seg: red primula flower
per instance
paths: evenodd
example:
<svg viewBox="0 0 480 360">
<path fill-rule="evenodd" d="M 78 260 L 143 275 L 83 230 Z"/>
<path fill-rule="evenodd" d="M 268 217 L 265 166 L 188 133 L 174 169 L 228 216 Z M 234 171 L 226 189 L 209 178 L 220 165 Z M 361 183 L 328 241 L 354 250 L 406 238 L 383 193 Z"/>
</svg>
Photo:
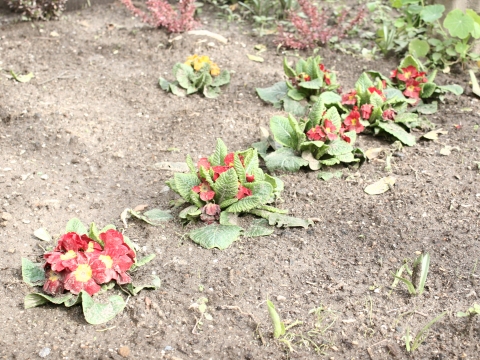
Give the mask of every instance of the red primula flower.
<svg viewBox="0 0 480 360">
<path fill-rule="evenodd" d="M 255 180 L 255 179 L 254 175 L 252 175 L 246 174 L 246 181 L 249 182 L 254 182 Z"/>
<path fill-rule="evenodd" d="M 391 71 L 390 77 L 391 79 L 395 79 L 396 78 L 398 73 L 398 69 L 395 69 Z"/>
<path fill-rule="evenodd" d="M 325 141 L 326 135 L 322 128 L 318 125 L 314 128 L 313 128 L 306 132 L 306 135 L 309 140 L 314 141 Z"/>
<path fill-rule="evenodd" d="M 331 121 L 327 119 L 325 119 L 324 122 L 324 124 L 322 128 L 326 136 L 329 140 L 334 140 L 337 138 L 337 134 L 335 133 L 337 129 Z"/>
<path fill-rule="evenodd" d="M 414 79 L 411 79 L 406 82 L 406 88 L 403 92 L 404 95 L 411 98 L 419 99 L 420 95 L 421 88 L 418 86 L 419 82 Z"/>
<path fill-rule="evenodd" d="M 104 245 L 104 249 L 122 247 L 126 249 L 125 254 L 130 257 L 135 262 L 135 252 L 131 249 L 129 245 L 125 243 L 124 239 L 123 234 L 113 229 L 110 229 L 105 232 L 100 234 L 99 237 L 103 241 Z"/>
<path fill-rule="evenodd" d="M 220 175 L 222 173 L 230 169 L 230 167 L 226 166 L 215 166 L 212 168 L 214 172 L 213 180 L 216 181 Z"/>
<path fill-rule="evenodd" d="M 210 224 L 214 222 L 219 220 L 221 211 L 221 209 L 219 205 L 211 203 L 207 203 L 201 210 L 202 214 L 200 215 L 200 219 L 208 224 Z"/>
<path fill-rule="evenodd" d="M 110 282 L 112 280 L 116 280 L 118 284 L 125 284 L 131 282 L 131 278 L 126 272 L 132 266 L 134 262 L 127 254 L 128 250 L 122 246 L 116 247 L 105 247 L 105 250 L 95 256 L 91 266 L 93 273 L 93 277 L 97 283 L 101 284 Z"/>
<path fill-rule="evenodd" d="M 416 67 L 412 65 L 407 66 L 409 67 L 403 68 L 401 69 L 402 73 L 397 74 L 397 78 L 402 81 L 406 82 L 410 79 L 415 79 L 418 75 L 418 71 Z"/>
<path fill-rule="evenodd" d="M 200 158 L 198 162 L 197 163 L 197 167 L 199 170 L 202 165 L 206 170 L 210 169 L 211 166 L 207 158 Z"/>
<path fill-rule="evenodd" d="M 361 124 L 360 119 L 360 113 L 358 112 L 358 108 L 355 106 L 354 108 L 349 114 L 344 121 L 344 125 L 345 124 L 348 131 L 355 131 L 356 133 L 360 133 L 364 130 L 364 126 Z"/>
<path fill-rule="evenodd" d="M 212 199 L 215 195 L 215 191 L 211 190 L 210 185 L 206 182 L 202 182 L 201 184 L 193 187 L 192 190 L 200 195 L 200 199 L 204 201 L 208 201 Z"/>
<path fill-rule="evenodd" d="M 252 195 L 252 191 L 249 189 L 241 185 L 239 185 L 239 189 L 237 194 L 236 197 L 236 198 L 240 200 L 241 199 L 245 197 L 250 196 Z"/>
<path fill-rule="evenodd" d="M 57 295 L 63 293 L 64 289 L 64 285 L 63 282 L 65 274 L 65 272 L 56 272 L 50 269 L 45 272 L 46 280 L 43 286 L 43 290 L 47 293 L 53 295 Z"/>
<path fill-rule="evenodd" d="M 322 72 L 326 73 L 324 72 L 329 72 L 324 65 L 325 64 L 319 64 L 319 68 Z"/>
<path fill-rule="evenodd" d="M 90 296 L 98 292 L 101 288 L 95 281 L 93 277 L 92 263 L 94 260 L 86 256 L 82 253 L 79 253 L 77 259 L 77 266 L 73 271 L 66 274 L 64 284 L 64 288 L 74 294 L 78 294 L 82 290 L 86 291 Z"/>
<path fill-rule="evenodd" d="M 345 134 L 346 129 L 347 130 L 343 123 L 342 124 L 342 125 L 339 131 L 339 132 L 341 139 L 348 143 L 352 142 L 351 141 L 351 138 Z"/>
<path fill-rule="evenodd" d="M 391 109 L 388 109 L 384 110 L 382 114 L 382 118 L 385 120 L 394 120 L 396 113 L 396 111 L 395 110 L 390 108 Z"/>
<path fill-rule="evenodd" d="M 96 253 L 102 251 L 102 248 L 100 244 L 92 240 L 92 241 L 89 242 L 88 245 L 87 249 L 85 251 L 86 254 L 91 254 Z"/>
<path fill-rule="evenodd" d="M 230 153 L 226 155 L 224 159 L 225 166 L 229 167 L 234 167 L 234 153 Z M 242 155 L 238 155 L 239 158 L 242 164 L 243 166 L 244 164 L 244 158 Z"/>
<path fill-rule="evenodd" d="M 371 94 L 374 93 L 376 93 L 381 96 L 382 100 L 385 101 L 386 99 L 386 98 L 382 90 L 372 86 L 373 87 L 369 87 L 368 90 Z"/>
<path fill-rule="evenodd" d="M 57 245 L 53 251 L 63 251 L 61 252 L 72 250 L 76 252 L 82 250 L 86 250 L 89 242 L 93 240 L 86 235 L 80 235 L 74 232 L 70 232 L 63 235 L 58 241 Z"/>
<path fill-rule="evenodd" d="M 350 92 L 342 95 L 342 98 L 341 103 L 345 105 L 355 105 L 357 100 L 356 96 L 357 94 L 356 90 L 353 90 Z"/>
<path fill-rule="evenodd" d="M 370 117 L 373 109 L 373 105 L 371 104 L 363 104 L 360 109 L 361 113 L 361 117 L 366 120 L 369 120 Z"/>
</svg>

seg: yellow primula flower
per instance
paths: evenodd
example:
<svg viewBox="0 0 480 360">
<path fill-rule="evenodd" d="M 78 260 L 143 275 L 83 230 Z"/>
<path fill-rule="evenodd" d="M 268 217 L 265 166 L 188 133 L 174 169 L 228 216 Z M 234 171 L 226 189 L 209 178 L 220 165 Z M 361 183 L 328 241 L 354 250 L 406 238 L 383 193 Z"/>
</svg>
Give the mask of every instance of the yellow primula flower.
<svg viewBox="0 0 480 360">
<path fill-rule="evenodd" d="M 210 74 L 213 76 L 218 76 L 220 73 L 220 69 L 217 64 L 213 63 L 211 63 Z"/>
<path fill-rule="evenodd" d="M 199 71 L 203 68 L 205 64 L 209 64 L 210 66 L 210 73 L 212 76 L 216 76 L 220 74 L 220 69 L 217 64 L 213 63 L 208 56 L 204 55 L 200 56 L 196 54 L 193 55 L 188 57 L 185 63 L 185 64 L 193 67 L 195 71 Z"/>
</svg>

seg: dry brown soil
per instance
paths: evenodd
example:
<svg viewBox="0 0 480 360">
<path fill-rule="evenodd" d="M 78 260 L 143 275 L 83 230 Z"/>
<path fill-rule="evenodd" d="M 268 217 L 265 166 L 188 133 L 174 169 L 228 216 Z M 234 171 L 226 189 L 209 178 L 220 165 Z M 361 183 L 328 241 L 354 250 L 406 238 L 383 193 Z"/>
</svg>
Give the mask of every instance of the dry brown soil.
<svg viewBox="0 0 480 360">
<path fill-rule="evenodd" d="M 0 339 L 0 355 L 7 359 L 36 359 L 44 348 L 52 349 L 47 359 L 118 359 L 124 356 L 139 359 L 388 359 L 478 359 L 480 348 L 479 320 L 458 319 L 454 314 L 479 301 L 479 236 L 480 174 L 476 161 L 480 161 L 479 102 L 472 94 L 450 97 L 431 121 L 449 132 L 436 142 L 419 140 L 417 146 L 396 151 L 391 174 L 398 181 L 391 191 L 374 197 L 363 192 L 364 187 L 386 175 L 384 158 L 364 164 L 358 169 L 341 167 L 345 177 L 325 182 L 316 179 L 316 173 L 280 174 L 287 187 L 280 205 L 295 216 L 320 220 L 310 229 L 277 229 L 273 235 L 261 238 L 244 238 L 225 251 L 201 249 L 184 236 L 194 225 L 182 227 L 178 219 L 161 228 L 133 220 L 124 232 L 142 248 L 141 253 L 155 253 L 157 257 L 133 276 L 142 278 L 156 272 L 163 282 L 160 291 L 144 291 L 129 300 L 126 310 L 107 324 L 92 327 L 85 322 L 80 307 L 44 306 L 24 311 L 23 297 L 32 290 L 21 281 L 20 258 L 39 259 L 46 244 L 33 236 L 33 231 L 43 226 L 58 237 L 68 220 L 76 216 L 87 223 L 123 225 L 119 217 L 124 209 L 142 204 L 165 209 L 176 195 L 166 190 L 164 181 L 173 175 L 168 171 L 157 171 L 151 166 L 160 161 L 183 161 L 187 153 L 196 158 L 210 154 L 218 136 L 233 150 L 243 149 L 258 140 L 258 126 L 268 126 L 269 118 L 278 111 L 258 100 L 254 87 L 266 87 L 282 79 L 281 57 L 269 37 L 251 38 L 248 24 L 230 24 L 204 12 L 203 28 L 223 35 L 230 40 L 226 46 L 210 38 L 184 34 L 179 39 L 141 24 L 118 3 L 65 14 L 59 22 L 19 23 L 11 13 L 0 14 L 0 213 L 3 218 L 0 225 L 0 287 L 2 335 Z M 181 98 L 163 92 L 157 85 L 158 76 L 170 77 L 171 66 L 194 53 L 207 54 L 222 67 L 232 71 L 232 81 L 216 101 L 197 95 Z M 410 297 L 402 284 L 389 294 L 394 272 L 406 258 L 413 259 L 421 252 L 429 252 L 432 259 L 425 293 L 418 297 Z M 372 68 L 387 73 L 397 65 L 395 59 L 372 61 L 321 49 L 326 65 L 336 70 L 345 90 L 351 87 L 363 70 Z M 294 353 L 274 339 L 265 300 L 271 298 L 285 322 L 303 321 L 289 331 Z M 449 313 L 431 331 L 415 353 L 407 355 L 402 338 L 408 327 L 415 336 L 425 323 L 445 310 Z M 214 321 L 205 321 L 192 332 L 198 316 L 189 306 L 204 295 Z M 362 134 L 358 143 L 363 149 L 391 146 L 387 140 Z M 247 60 L 257 43 L 268 44 L 264 64 Z M 6 76 L 9 70 L 36 74 L 30 83 L 18 83 Z M 461 72 L 442 76 L 441 82 L 467 85 L 467 76 Z M 455 147 L 449 156 L 440 155 L 440 148 Z"/>
</svg>

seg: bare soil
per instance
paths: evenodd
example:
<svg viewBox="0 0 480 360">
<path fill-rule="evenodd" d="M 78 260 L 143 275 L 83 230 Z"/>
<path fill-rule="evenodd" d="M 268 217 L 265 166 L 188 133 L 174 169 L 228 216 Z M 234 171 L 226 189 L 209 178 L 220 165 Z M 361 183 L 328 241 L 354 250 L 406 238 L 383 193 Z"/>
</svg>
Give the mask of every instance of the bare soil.
<svg viewBox="0 0 480 360">
<path fill-rule="evenodd" d="M 48 305 L 24 311 L 23 298 L 32 289 L 21 281 L 21 257 L 38 260 L 47 244 L 33 237 L 33 231 L 43 226 L 58 237 L 70 218 L 123 228 L 120 215 L 124 209 L 147 203 L 150 208 L 167 208 L 176 195 L 164 187 L 172 172 L 156 170 L 153 165 L 160 161 L 183 161 L 187 153 L 196 158 L 211 154 L 217 137 L 222 138 L 231 150 L 244 149 L 257 140 L 258 126 L 268 126 L 269 117 L 279 112 L 257 98 L 255 89 L 282 80 L 281 57 L 269 37 L 252 38 L 248 24 L 231 24 L 214 18 L 213 10 L 203 12 L 203 28 L 228 37 L 228 45 L 206 37 L 184 34 L 178 37 L 144 26 L 117 3 L 65 14 L 59 22 L 24 23 L 8 12 L 0 13 L 0 158 L 0 287 L 2 335 L 0 339 L 0 354 L 5 359 L 36 359 L 44 348 L 52 349 L 47 359 L 118 359 L 124 356 L 140 359 L 458 359 L 478 359 L 480 348 L 479 319 L 456 318 L 455 313 L 479 302 L 479 213 L 480 197 L 479 144 L 480 102 L 468 92 L 460 97 L 450 96 L 430 120 L 448 132 L 435 142 L 419 140 L 417 146 L 394 151 L 391 174 L 398 181 L 392 190 L 374 197 L 363 192 L 364 187 L 386 175 L 384 157 L 364 164 L 359 168 L 340 168 L 345 176 L 326 182 L 316 179 L 316 173 L 279 174 L 285 182 L 284 202 L 277 204 L 297 217 L 320 219 L 312 229 L 277 229 L 273 235 L 261 238 L 244 238 L 223 251 L 200 248 L 183 235 L 196 225 L 182 226 L 178 219 L 158 228 L 133 220 L 125 233 L 147 254 L 154 252 L 157 257 L 133 276 L 144 278 L 155 272 L 163 281 L 160 291 L 144 291 L 129 300 L 125 311 L 107 324 L 96 326 L 86 324 L 80 306 L 69 309 Z M 171 80 L 171 67 L 193 53 L 209 55 L 220 67 L 234 71 L 231 83 L 215 101 L 196 95 L 183 98 L 162 92 L 157 83 L 159 75 Z M 348 90 L 365 68 L 387 73 L 398 65 L 396 59 L 372 61 L 322 49 L 325 65 L 338 71 L 339 80 Z M 424 295 L 412 298 L 401 284 L 390 294 L 393 275 L 405 258 L 414 259 L 421 251 L 430 253 L 432 260 Z M 266 304 L 267 296 L 273 301 L 286 324 L 298 320 L 304 323 L 289 329 L 294 353 L 274 338 Z M 444 311 L 449 312 L 412 355 L 406 353 L 403 338 L 408 327 L 415 336 L 426 323 Z M 208 310 L 214 321 L 204 320 L 194 329 L 198 315 L 189 306 L 202 296 L 208 297 Z M 358 145 L 364 149 L 391 146 L 387 140 L 362 134 Z M 35 73 L 35 78 L 26 84 L 7 79 L 7 70 Z M 264 64 L 247 60 L 257 43 L 267 44 Z M 440 82 L 468 85 L 465 72 L 443 75 Z M 446 145 L 454 148 L 448 157 L 439 153 Z"/>
</svg>

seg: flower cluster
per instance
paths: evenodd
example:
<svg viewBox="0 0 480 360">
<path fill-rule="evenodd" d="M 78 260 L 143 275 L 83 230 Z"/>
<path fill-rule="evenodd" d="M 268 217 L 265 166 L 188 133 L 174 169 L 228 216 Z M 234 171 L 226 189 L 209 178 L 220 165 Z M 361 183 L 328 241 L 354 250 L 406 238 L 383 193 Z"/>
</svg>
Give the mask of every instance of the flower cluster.
<svg viewBox="0 0 480 360">
<path fill-rule="evenodd" d="M 220 205 L 210 202 L 210 201 L 214 200 L 215 193 L 207 180 L 202 174 L 209 173 L 213 173 L 212 179 L 214 184 L 221 174 L 231 169 L 234 169 L 234 161 L 235 153 L 229 153 L 224 158 L 224 165 L 214 166 L 211 165 L 207 158 L 201 158 L 197 164 L 198 171 L 197 175 L 201 182 L 200 184 L 193 187 L 192 191 L 198 194 L 201 200 L 207 203 L 201 210 L 202 214 L 200 216 L 201 220 L 210 223 L 219 220 L 220 211 Z M 252 195 L 252 190 L 244 186 L 238 180 L 238 191 L 235 197 L 239 200 Z M 255 178 L 254 175 L 246 174 L 246 181 L 250 183 L 254 182 Z M 244 157 L 239 154 L 238 156 L 243 168 L 244 166 Z"/>
<path fill-rule="evenodd" d="M 337 139 L 340 135 L 340 138 L 350 144 L 351 139 L 345 132 L 352 131 L 346 127 L 344 122 L 338 130 L 334 123 L 328 119 L 323 119 L 323 125 L 317 125 L 306 132 L 307 138 L 312 141 L 320 141 L 325 142 L 328 140 L 332 141 Z"/>
<path fill-rule="evenodd" d="M 97 242 L 85 235 L 80 235 L 74 232 L 65 233 L 59 240 L 54 250 L 44 254 L 46 280 L 42 289 L 47 293 L 54 295 L 62 294 L 65 289 L 76 295 L 83 290 L 92 295 L 96 293 L 101 289 L 100 285 L 114 280 L 119 284 L 126 284 L 131 282 L 131 278 L 126 272 L 135 263 L 135 253 L 125 242 L 122 234 L 115 230 L 111 229 L 99 235 L 99 239 L 104 243 L 103 247 Z"/>
<path fill-rule="evenodd" d="M 200 55 L 195 54 L 193 55 L 188 57 L 185 63 L 186 65 L 191 66 L 192 66 L 195 71 L 200 71 L 204 66 L 208 64 L 210 67 L 210 74 L 213 76 L 217 76 L 221 73 L 220 69 L 216 63 L 212 62 L 208 56 L 204 55 L 198 56 Z"/>
<path fill-rule="evenodd" d="M 429 82 L 425 72 L 419 72 L 417 68 L 412 65 L 403 68 L 392 70 L 390 77 L 395 85 L 401 90 L 406 97 L 416 99 L 420 99 L 421 88 L 421 84 Z"/>
</svg>

